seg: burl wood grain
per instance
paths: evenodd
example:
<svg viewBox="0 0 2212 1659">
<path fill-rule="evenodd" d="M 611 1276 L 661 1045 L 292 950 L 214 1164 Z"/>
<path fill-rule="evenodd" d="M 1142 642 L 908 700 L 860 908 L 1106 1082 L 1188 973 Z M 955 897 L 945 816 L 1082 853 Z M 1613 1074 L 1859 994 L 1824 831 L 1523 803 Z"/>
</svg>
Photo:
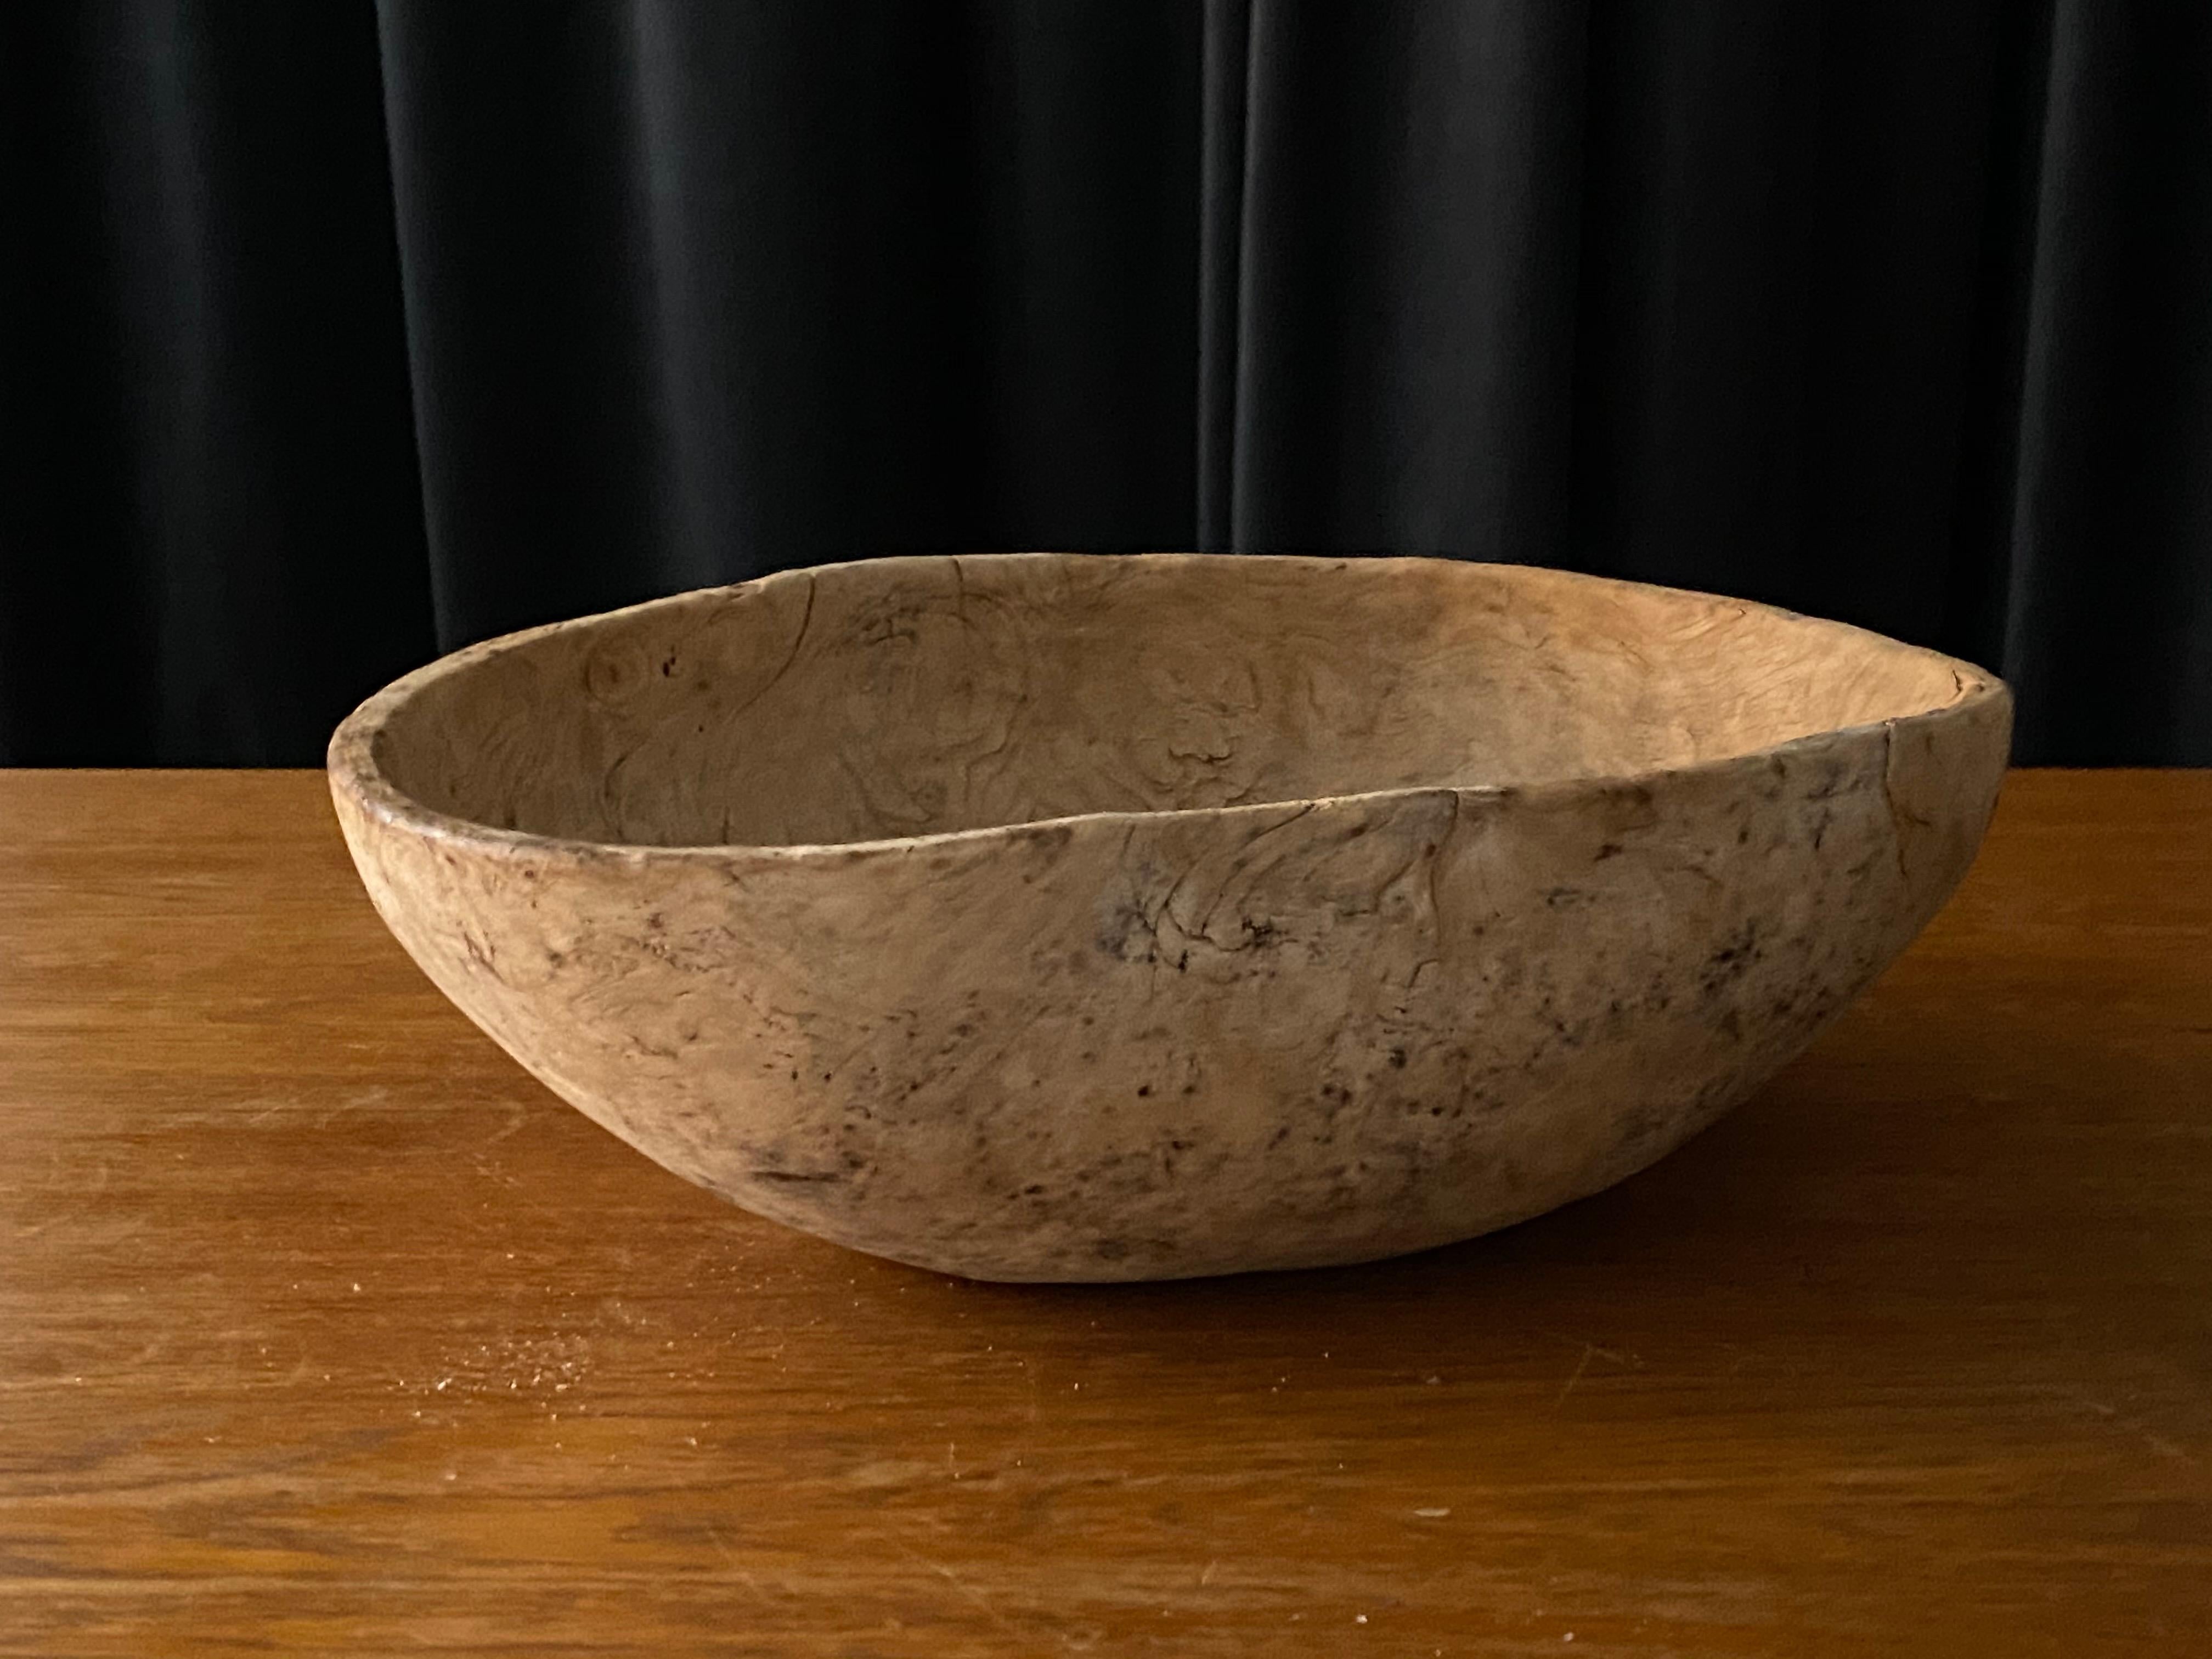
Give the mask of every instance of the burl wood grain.
<svg viewBox="0 0 2212 1659">
<path fill-rule="evenodd" d="M 236 1653 L 903 1656 L 1099 1654 L 1485 1656 L 2180 1656 L 2212 1642 L 2212 775 L 2021 774 L 2010 780 L 1983 860 L 1944 915 L 1839 1024 L 1741 1110 L 1659 1166 L 1595 1198 L 1476 1243 L 1363 1268 L 1138 1287 L 985 1286 L 877 1262 L 750 1218 L 654 1169 L 529 1080 L 419 975 L 362 899 L 317 775 L 12 774 L 0 787 L 0 1653 L 59 1656 Z"/>
<path fill-rule="evenodd" d="M 990 1279 L 1129 1279 L 1357 1261 L 1473 1237 L 1596 1190 L 1663 1157 L 1794 1055 L 1898 953 L 1951 891 L 1977 847 L 2005 763 L 2009 697 L 1971 666 L 1850 629 L 1735 602 L 1542 570 L 1443 561 L 1029 556 L 882 560 L 788 574 L 489 643 L 411 677 L 349 720 L 331 747 L 333 792 L 371 897 L 435 983 L 546 1085 L 670 1169 L 757 1212 L 890 1258 Z"/>
</svg>

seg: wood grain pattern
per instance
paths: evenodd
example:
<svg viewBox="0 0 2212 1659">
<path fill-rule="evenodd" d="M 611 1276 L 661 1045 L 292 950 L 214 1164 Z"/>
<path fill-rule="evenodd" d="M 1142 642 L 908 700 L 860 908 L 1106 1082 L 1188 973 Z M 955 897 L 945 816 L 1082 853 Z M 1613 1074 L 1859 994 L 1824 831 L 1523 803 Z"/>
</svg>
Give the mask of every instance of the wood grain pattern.
<svg viewBox="0 0 2212 1659">
<path fill-rule="evenodd" d="M 1814 1049 L 1714 1131 L 1625 1186 L 1491 1239 L 1376 1267 L 1229 1281 L 1091 1289 L 978 1286 L 871 1261 L 750 1219 L 631 1153 L 527 1079 L 415 972 L 360 896 L 317 775 L 9 775 L 0 787 L 0 1653 L 55 1655 L 244 1651 L 795 1654 L 2177 1654 L 2212 1639 L 2212 775 L 2019 774 L 1976 872 L 1926 936 Z"/>
<path fill-rule="evenodd" d="M 793 571 L 483 642 L 404 677 L 348 718 L 329 748 L 333 799 L 370 899 L 428 977 L 535 1078 L 642 1152 L 755 1213 L 887 1258 L 993 1281 L 1117 1281 L 1355 1263 L 1471 1238 L 1589 1194 L 1656 1162 L 1770 1079 L 1890 963 L 1956 887 L 1985 829 L 2009 752 L 2009 693 L 1971 665 L 1846 627 L 1724 599 L 1560 572 L 1443 560 L 1029 554 L 882 558 Z"/>
<path fill-rule="evenodd" d="M 414 672 L 367 703 L 337 734 L 331 757 L 343 780 L 477 826 L 631 846 L 737 848 L 861 842 L 1116 811 L 1201 811 L 1397 790 L 1538 787 L 1675 772 L 1859 726 L 1990 704 L 1986 674 L 1971 665 L 1843 624 L 1730 599 L 1546 568 L 1444 558 L 1030 553 L 878 557 L 781 572 L 733 586 L 698 590 L 484 641 Z"/>
</svg>

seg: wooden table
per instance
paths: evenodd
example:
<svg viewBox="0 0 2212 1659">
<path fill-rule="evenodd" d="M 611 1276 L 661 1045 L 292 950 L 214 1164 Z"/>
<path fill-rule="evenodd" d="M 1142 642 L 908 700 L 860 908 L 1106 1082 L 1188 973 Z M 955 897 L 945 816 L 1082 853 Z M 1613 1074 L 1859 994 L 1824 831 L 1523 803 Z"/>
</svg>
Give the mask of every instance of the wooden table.
<svg viewBox="0 0 2212 1659">
<path fill-rule="evenodd" d="M 367 907 L 313 774 L 0 774 L 0 1652 L 50 1654 L 306 1650 L 382 1653 L 1707 1655 L 2212 1653 L 2212 774 L 2019 774 L 1977 873 L 1928 937 L 1814 1051 L 1721 1127 L 1625 1187 L 1489 1240 L 1376 1267 L 1159 1287 L 982 1287 L 872 1261 L 755 1221 L 653 1167 L 532 1083 L 420 979 Z"/>
</svg>

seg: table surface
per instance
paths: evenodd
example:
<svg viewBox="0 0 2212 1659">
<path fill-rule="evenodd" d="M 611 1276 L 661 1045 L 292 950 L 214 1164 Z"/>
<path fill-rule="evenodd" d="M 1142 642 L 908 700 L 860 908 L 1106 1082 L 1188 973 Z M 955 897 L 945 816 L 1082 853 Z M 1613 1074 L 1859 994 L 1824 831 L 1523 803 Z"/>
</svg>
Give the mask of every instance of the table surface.
<svg viewBox="0 0 2212 1659">
<path fill-rule="evenodd" d="M 1142 1287 L 983 1287 L 872 1261 L 754 1220 L 657 1169 L 536 1085 L 438 996 L 381 929 L 352 875 L 316 774 L 0 774 L 0 1652 L 258 1651 L 800 1654 L 2047 1654 L 2212 1652 L 2212 773 L 2015 774 L 1977 872 L 1928 935 L 1811 1053 L 1716 1129 L 1613 1191 L 1486 1240 L 1373 1267 Z"/>
</svg>

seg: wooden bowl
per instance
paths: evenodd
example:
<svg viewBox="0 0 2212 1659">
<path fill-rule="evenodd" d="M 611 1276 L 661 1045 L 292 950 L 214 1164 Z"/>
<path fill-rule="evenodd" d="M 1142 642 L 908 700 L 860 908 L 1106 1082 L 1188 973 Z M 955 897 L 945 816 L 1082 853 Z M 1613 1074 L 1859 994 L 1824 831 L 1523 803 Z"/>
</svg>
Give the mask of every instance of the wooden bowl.
<svg viewBox="0 0 2212 1659">
<path fill-rule="evenodd" d="M 547 1086 L 658 1162 L 750 1211 L 862 1250 L 977 1279 L 1134 1279 L 1359 1261 L 1469 1237 L 1599 1190 L 1657 1159 L 1746 1096 L 1861 992 L 1937 910 L 1973 858 L 2008 759 L 2009 694 L 1976 667 L 1848 627 L 1732 600 L 1539 569 L 1426 560 L 1031 555 L 882 559 L 793 572 L 496 639 L 428 665 L 370 699 L 335 734 L 329 764 L 337 808 L 366 887 L 391 928 L 442 991 Z"/>
</svg>

